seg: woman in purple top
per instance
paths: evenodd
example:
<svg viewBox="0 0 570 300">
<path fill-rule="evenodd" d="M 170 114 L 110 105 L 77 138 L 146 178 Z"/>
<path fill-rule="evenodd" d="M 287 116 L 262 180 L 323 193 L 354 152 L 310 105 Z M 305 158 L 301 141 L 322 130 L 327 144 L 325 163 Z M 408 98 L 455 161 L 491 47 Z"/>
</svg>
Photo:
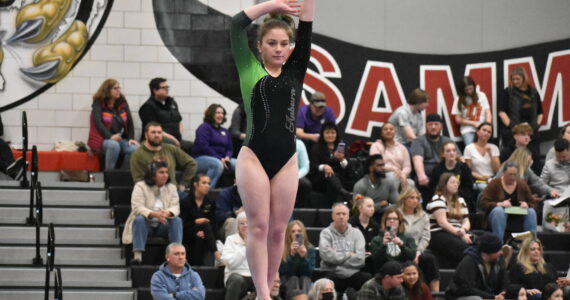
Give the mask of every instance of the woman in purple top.
<svg viewBox="0 0 570 300">
<path fill-rule="evenodd" d="M 205 112 L 204 121 L 196 130 L 196 135 L 194 145 L 192 149 L 192 155 L 198 164 L 198 173 L 206 173 L 211 179 L 211 186 L 213 189 L 225 169 L 230 169 L 235 172 L 235 167 L 236 159 L 231 157 L 233 150 L 230 132 L 225 128 L 220 126 L 226 122 L 226 111 L 220 104 L 211 104 Z"/>
</svg>

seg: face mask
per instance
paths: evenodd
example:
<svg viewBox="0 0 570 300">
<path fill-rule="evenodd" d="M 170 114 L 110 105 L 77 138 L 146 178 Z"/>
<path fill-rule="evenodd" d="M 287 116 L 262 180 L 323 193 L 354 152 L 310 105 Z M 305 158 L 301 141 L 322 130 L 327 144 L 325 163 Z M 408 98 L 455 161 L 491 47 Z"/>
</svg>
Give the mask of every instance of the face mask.
<svg viewBox="0 0 570 300">
<path fill-rule="evenodd" d="M 326 292 L 328 293 L 323 293 L 321 294 L 322 298 L 322 300 L 333 300 L 333 292 Z"/>
</svg>

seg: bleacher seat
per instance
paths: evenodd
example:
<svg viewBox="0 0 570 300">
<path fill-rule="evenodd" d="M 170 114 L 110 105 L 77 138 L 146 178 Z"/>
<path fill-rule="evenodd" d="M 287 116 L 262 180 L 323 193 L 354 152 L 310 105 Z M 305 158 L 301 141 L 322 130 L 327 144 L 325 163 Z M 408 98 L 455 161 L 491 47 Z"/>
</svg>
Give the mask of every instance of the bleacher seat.
<svg viewBox="0 0 570 300">
<path fill-rule="evenodd" d="M 317 217 L 317 209 L 311 208 L 297 208 L 293 210 L 292 218 L 295 219 L 300 220 L 305 226 L 306 227 L 313 227 L 318 226 Z"/>
<path fill-rule="evenodd" d="M 109 170 L 104 172 L 104 179 L 105 185 L 106 187 L 117 186 L 121 186 L 130 187 L 134 186 L 131 173 L 129 170 Z"/>
<path fill-rule="evenodd" d="M 332 209 L 330 208 L 320 208 L 322 209 L 318 209 L 317 216 L 317 221 L 320 227 L 328 227 L 332 221 Z"/>
<path fill-rule="evenodd" d="M 131 195 L 133 188 L 132 186 L 109 186 L 108 189 L 108 196 L 110 203 L 111 206 L 120 205 L 130 205 L 131 201 Z"/>
<path fill-rule="evenodd" d="M 323 228 L 321 227 L 306 227 L 308 238 L 311 244 L 315 246 L 316 247 L 318 247 L 319 241 L 320 232 L 321 232 Z"/>
<path fill-rule="evenodd" d="M 115 205 L 112 207 L 115 224 L 116 225 L 120 225 L 125 223 L 130 213 L 131 209 L 130 203 L 129 205 Z"/>
</svg>

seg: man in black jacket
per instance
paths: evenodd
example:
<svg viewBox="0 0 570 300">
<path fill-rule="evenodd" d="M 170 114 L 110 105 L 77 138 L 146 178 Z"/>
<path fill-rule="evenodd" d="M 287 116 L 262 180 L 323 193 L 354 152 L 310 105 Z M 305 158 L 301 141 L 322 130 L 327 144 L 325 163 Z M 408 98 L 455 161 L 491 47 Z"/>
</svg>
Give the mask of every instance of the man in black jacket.
<svg viewBox="0 0 570 300">
<path fill-rule="evenodd" d="M 182 139 L 182 134 L 183 128 L 182 117 L 178 109 L 178 105 L 174 99 L 168 95 L 170 87 L 164 78 L 157 77 L 152 79 L 149 83 L 149 87 L 151 94 L 149 98 L 139 109 L 139 115 L 141 119 L 143 129 L 149 122 L 153 121 L 161 124 L 163 131 L 164 141 L 175 145 L 182 148 L 186 153 L 190 154 L 193 143 Z M 141 138 L 141 140 L 144 139 L 144 132 Z"/>
<path fill-rule="evenodd" d="M 504 300 L 505 292 L 509 283 L 505 263 L 501 256 L 502 254 L 502 242 L 494 235 L 490 233 L 486 233 L 480 237 L 479 246 L 472 246 L 465 251 L 465 255 L 457 267 L 452 280 L 446 292 L 446 300 L 468 300 L 485 299 Z"/>
</svg>

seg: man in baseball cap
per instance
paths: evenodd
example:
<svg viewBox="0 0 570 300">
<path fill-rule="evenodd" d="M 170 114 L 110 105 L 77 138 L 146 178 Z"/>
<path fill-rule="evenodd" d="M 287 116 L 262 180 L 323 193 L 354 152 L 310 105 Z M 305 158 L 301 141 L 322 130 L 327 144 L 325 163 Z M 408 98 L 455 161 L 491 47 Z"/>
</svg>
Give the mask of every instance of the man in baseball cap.
<svg viewBox="0 0 570 300">
<path fill-rule="evenodd" d="M 309 150 L 310 150 L 313 143 L 317 142 L 319 137 L 322 126 L 325 122 L 335 122 L 336 118 L 331 108 L 327 106 L 325 94 L 317 91 L 311 95 L 310 101 L 310 105 L 299 108 L 296 123 L 296 134 L 305 144 Z"/>
<path fill-rule="evenodd" d="M 405 300 L 405 293 L 401 285 L 403 281 L 403 267 L 398 261 L 387 261 L 380 269 L 374 278 L 370 279 L 363 285 L 358 293 L 357 298 L 359 300 L 370 300 L 374 299 L 377 300 Z"/>
</svg>

